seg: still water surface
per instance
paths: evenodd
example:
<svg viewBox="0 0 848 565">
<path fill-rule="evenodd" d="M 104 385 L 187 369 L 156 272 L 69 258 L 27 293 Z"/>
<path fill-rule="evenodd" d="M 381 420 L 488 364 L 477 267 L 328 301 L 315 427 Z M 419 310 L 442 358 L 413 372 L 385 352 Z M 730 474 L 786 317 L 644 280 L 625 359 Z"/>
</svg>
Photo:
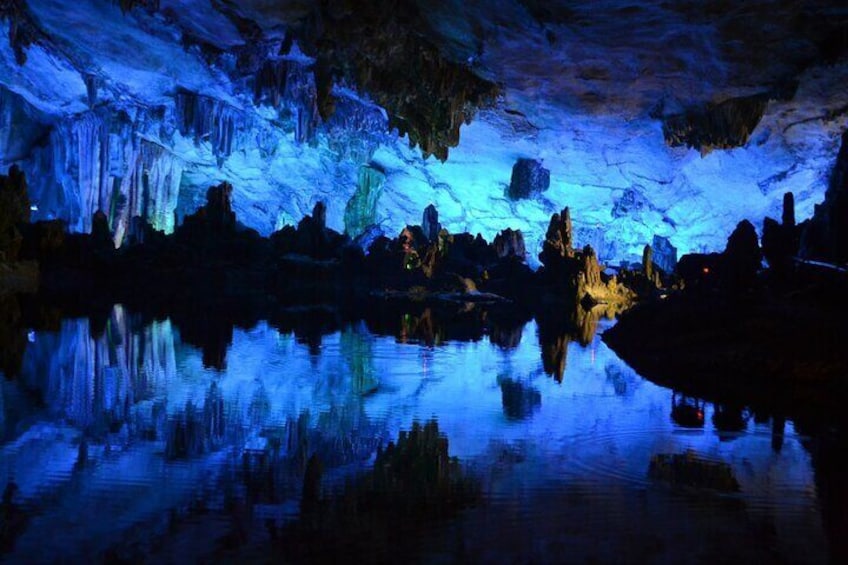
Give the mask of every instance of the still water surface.
<svg viewBox="0 0 848 565">
<path fill-rule="evenodd" d="M 611 352 L 597 336 L 613 322 L 601 320 L 596 335 L 554 340 L 566 355 L 552 363 L 535 322 L 519 325 L 507 339 L 487 332 L 464 341 L 415 334 L 422 320 L 401 319 L 390 334 L 362 321 L 305 337 L 261 322 L 250 329 L 234 329 L 219 353 L 186 344 L 170 319 L 142 322 L 119 305 L 113 308 L 105 327 L 93 333 L 88 319 L 62 319 L 59 331 L 30 331 L 20 375 L 0 383 L 0 476 L 5 484 L 0 560 L 16 562 L 255 560 L 312 560 L 345 556 L 385 562 L 411 558 L 428 562 L 704 561 L 709 558 L 825 562 L 831 551 L 808 440 L 791 421 L 687 397 L 644 380 Z"/>
</svg>

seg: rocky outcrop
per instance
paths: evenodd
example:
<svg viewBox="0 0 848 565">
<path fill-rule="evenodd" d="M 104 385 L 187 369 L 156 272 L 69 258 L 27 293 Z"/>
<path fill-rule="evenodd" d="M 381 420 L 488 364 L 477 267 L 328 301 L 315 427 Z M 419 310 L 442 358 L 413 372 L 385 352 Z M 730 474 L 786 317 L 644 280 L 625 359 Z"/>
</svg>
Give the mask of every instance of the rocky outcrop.
<svg viewBox="0 0 848 565">
<path fill-rule="evenodd" d="M 550 171 L 542 166 L 542 162 L 531 159 L 521 158 L 513 165 L 511 180 L 507 192 L 508 197 L 513 200 L 531 198 L 540 194 L 549 188 L 550 184 Z"/>
<path fill-rule="evenodd" d="M 539 260 L 551 269 L 556 269 L 555 265 L 560 262 L 561 259 L 574 256 L 573 241 L 573 228 L 569 208 L 565 207 L 560 213 L 553 214 L 549 223 Z"/>
<path fill-rule="evenodd" d="M 502 259 L 507 258 L 515 258 L 523 262 L 526 257 L 526 248 L 523 233 L 519 230 L 514 230 L 507 228 L 498 233 L 493 241 L 493 245 L 498 257 Z"/>
<path fill-rule="evenodd" d="M 841 146 L 830 179 L 823 203 L 816 206 L 813 217 L 802 230 L 800 255 L 805 258 L 843 264 L 848 262 L 848 129 L 842 135 Z"/>
<path fill-rule="evenodd" d="M 553 213 L 539 258 L 544 266 L 539 275 L 545 286 L 552 292 L 575 304 L 579 303 L 589 307 L 599 303 L 613 303 L 633 301 L 634 295 L 630 290 L 619 284 L 616 278 L 603 275 L 597 255 L 592 247 L 587 244 L 580 252 L 573 249 L 573 228 L 569 208 L 565 207 L 560 213 Z"/>
<path fill-rule="evenodd" d="M 726 247 L 722 253 L 700 254 L 688 254 L 683 256 L 677 265 L 677 273 L 683 280 L 686 287 L 719 288 L 732 292 L 751 289 L 756 285 L 758 274 L 762 266 L 762 256 L 756 231 L 750 222 L 742 220 L 728 239 Z"/>
</svg>

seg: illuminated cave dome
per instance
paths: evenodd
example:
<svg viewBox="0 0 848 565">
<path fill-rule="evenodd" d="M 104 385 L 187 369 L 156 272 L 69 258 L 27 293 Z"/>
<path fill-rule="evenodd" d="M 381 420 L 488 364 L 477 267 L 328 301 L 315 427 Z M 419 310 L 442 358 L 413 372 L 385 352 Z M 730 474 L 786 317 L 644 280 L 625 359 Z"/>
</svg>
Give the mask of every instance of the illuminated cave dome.
<svg viewBox="0 0 848 565">
<path fill-rule="evenodd" d="M 748 219 L 759 227 L 764 216 L 779 217 L 784 192 L 794 191 L 798 220 L 807 218 L 822 198 L 848 116 L 848 4 L 835 1 L 751 1 L 457 0 L 269 1 L 211 2 L 207 0 L 3 0 L 0 9 L 0 166 L 19 163 L 28 175 L 35 219 L 62 217 L 76 231 L 89 230 L 94 210 L 106 211 L 117 242 L 127 231 L 129 218 L 145 206 L 155 227 L 168 231 L 201 203 L 208 187 L 226 180 L 234 186 L 234 207 L 240 221 L 264 234 L 299 220 L 319 199 L 326 202 L 329 227 L 356 230 L 374 223 L 393 236 L 407 223 L 417 223 L 426 205 L 435 204 L 444 228 L 492 237 L 503 227 L 523 230 L 532 259 L 552 213 L 570 206 L 578 245 L 592 244 L 603 261 L 637 260 L 654 235 L 667 237 L 681 251 L 720 250 L 738 220 Z M 510 186 L 518 160 L 535 168 L 517 177 L 549 181 L 523 191 Z"/>
</svg>

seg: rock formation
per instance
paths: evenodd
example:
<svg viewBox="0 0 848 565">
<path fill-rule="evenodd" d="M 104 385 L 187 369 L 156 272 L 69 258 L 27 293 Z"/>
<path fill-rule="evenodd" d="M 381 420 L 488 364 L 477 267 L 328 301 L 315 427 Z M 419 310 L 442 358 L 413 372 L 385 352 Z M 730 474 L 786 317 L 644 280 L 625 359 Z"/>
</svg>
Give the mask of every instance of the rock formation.
<svg viewBox="0 0 848 565">
<path fill-rule="evenodd" d="M 550 171 L 544 168 L 541 162 L 533 159 L 521 158 L 513 166 L 511 179 L 507 194 L 511 199 L 516 200 L 534 197 L 548 189 L 550 185 Z"/>
<path fill-rule="evenodd" d="M 790 192 L 784 195 L 782 219 L 782 224 L 769 217 L 764 218 L 762 237 L 762 247 L 763 255 L 768 263 L 771 273 L 779 277 L 785 277 L 791 271 L 794 259 L 798 254 L 800 241 L 800 228 L 795 224 L 794 205 L 794 195 Z"/>
<path fill-rule="evenodd" d="M 442 227 L 438 219 L 439 216 L 436 208 L 432 203 L 424 209 L 422 220 L 422 227 L 425 236 L 429 242 L 436 242 Z"/>
<path fill-rule="evenodd" d="M 843 133 L 839 153 L 830 178 L 824 202 L 816 206 L 813 217 L 805 227 L 801 239 L 801 255 L 805 258 L 843 264 L 848 262 L 848 130 Z"/>
<path fill-rule="evenodd" d="M 678 260 L 678 252 L 677 248 L 673 246 L 668 238 L 654 234 L 651 245 L 653 254 L 652 260 L 654 264 L 660 268 L 664 273 L 668 274 L 673 273 Z"/>
<path fill-rule="evenodd" d="M 762 94 L 756 94 L 748 97 L 731 98 L 717 104 L 707 104 L 704 108 L 690 111 L 681 115 L 675 115 L 665 118 L 663 125 L 663 132 L 667 143 L 672 146 L 684 145 L 696 149 L 705 154 L 715 149 L 731 148 L 744 145 L 764 114 L 769 96 Z"/>
<path fill-rule="evenodd" d="M 742 220 L 728 239 L 727 245 L 722 255 L 720 276 L 723 284 L 731 288 L 743 289 L 753 286 L 758 272 L 761 268 L 762 257 L 756 232 L 752 224 L 746 220 Z"/>
<path fill-rule="evenodd" d="M 497 234 L 493 242 L 494 248 L 499 258 L 515 258 L 523 262 L 526 257 L 526 248 L 523 233 L 519 230 L 514 230 L 507 228 Z"/>
</svg>

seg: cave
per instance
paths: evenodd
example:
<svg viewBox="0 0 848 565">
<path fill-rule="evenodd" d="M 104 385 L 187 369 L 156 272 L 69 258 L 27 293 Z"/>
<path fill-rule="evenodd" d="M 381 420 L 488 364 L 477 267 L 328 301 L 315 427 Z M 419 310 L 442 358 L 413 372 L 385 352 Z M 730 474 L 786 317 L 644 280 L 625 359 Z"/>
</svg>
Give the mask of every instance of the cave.
<svg viewBox="0 0 848 565">
<path fill-rule="evenodd" d="M 227 561 L 670 562 L 737 561 L 841 562 L 848 558 L 848 483 L 839 467 L 848 447 L 848 328 L 848 6 L 834 0 L 633 0 L 0 0 L 0 534 L 0 559 L 11 563 Z"/>
</svg>

